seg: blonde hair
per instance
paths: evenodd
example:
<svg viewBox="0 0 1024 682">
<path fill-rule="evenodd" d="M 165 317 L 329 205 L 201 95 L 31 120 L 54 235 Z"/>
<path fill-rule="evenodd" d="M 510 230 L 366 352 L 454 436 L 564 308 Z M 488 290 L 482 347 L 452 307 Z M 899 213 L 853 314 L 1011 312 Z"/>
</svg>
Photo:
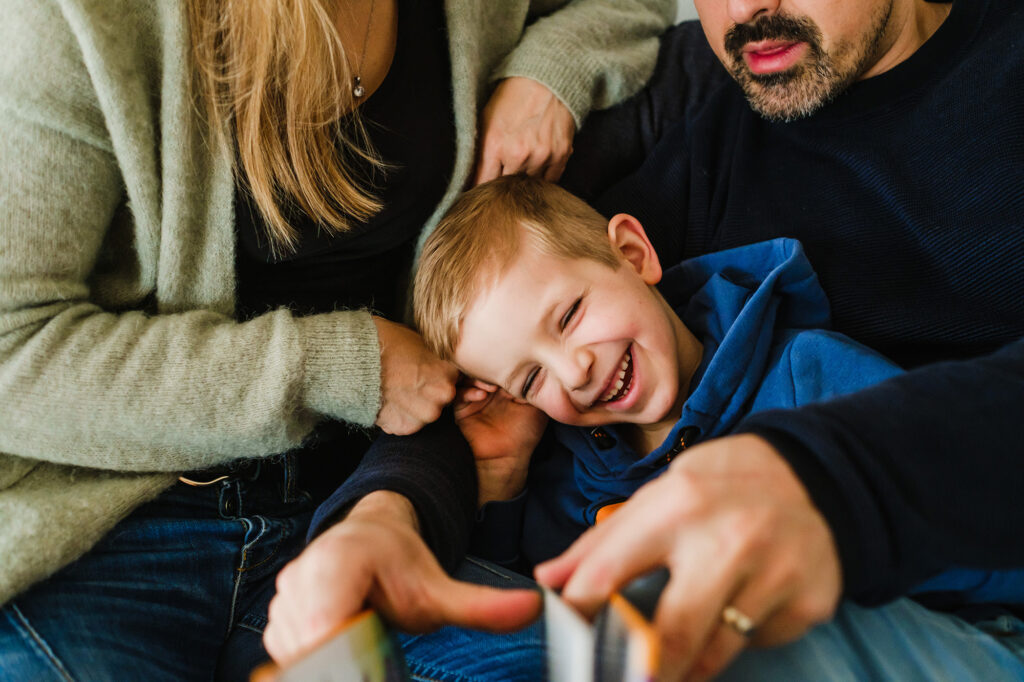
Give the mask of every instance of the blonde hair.
<svg viewBox="0 0 1024 682">
<path fill-rule="evenodd" d="M 207 117 L 216 142 L 228 148 L 226 136 L 233 135 L 237 150 L 236 173 L 268 225 L 272 250 L 293 250 L 299 237 L 287 215 L 299 209 L 329 231 L 339 233 L 350 229 L 352 221 L 363 222 L 383 207 L 370 190 L 372 179 L 359 177 L 352 171 L 352 161 L 363 158 L 374 172 L 385 167 L 373 150 L 357 112 L 351 88 L 351 69 L 335 23 L 340 0 L 187 0 L 197 91 L 202 112 Z"/>
<path fill-rule="evenodd" d="M 567 259 L 585 258 L 616 268 L 620 262 L 609 241 L 607 220 L 585 202 L 554 184 L 523 175 L 502 176 L 462 194 L 424 244 L 414 283 L 414 315 L 417 326 L 427 345 L 442 358 L 451 359 L 458 344 L 465 313 L 472 300 L 501 276 L 518 254 L 524 238 L 541 253 Z"/>
</svg>

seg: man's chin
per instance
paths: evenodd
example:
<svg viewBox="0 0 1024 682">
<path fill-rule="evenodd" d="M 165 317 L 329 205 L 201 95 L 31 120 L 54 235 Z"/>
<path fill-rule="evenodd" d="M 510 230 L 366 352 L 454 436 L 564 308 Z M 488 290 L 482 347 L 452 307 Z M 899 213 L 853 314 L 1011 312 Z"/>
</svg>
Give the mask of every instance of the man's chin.
<svg viewBox="0 0 1024 682">
<path fill-rule="evenodd" d="M 764 118 L 773 122 L 786 123 L 809 117 L 816 112 L 826 103 L 820 100 L 809 102 L 805 101 L 797 102 L 780 101 L 776 98 L 763 97 L 759 98 L 748 95 L 747 99 L 753 109 Z"/>
<path fill-rule="evenodd" d="M 733 75 L 743 91 L 751 107 L 765 119 L 775 122 L 791 122 L 813 115 L 830 102 L 847 87 L 852 78 L 838 78 L 834 72 L 812 63 L 804 64 L 782 72 L 769 74 L 754 74 L 743 65 L 733 68 Z"/>
<path fill-rule="evenodd" d="M 831 99 L 830 92 L 823 92 L 821 88 L 815 88 L 797 78 L 786 78 L 786 74 L 773 74 L 774 78 L 742 79 L 740 84 L 751 107 L 764 118 L 774 122 L 790 122 L 811 116 L 823 107 Z"/>
</svg>

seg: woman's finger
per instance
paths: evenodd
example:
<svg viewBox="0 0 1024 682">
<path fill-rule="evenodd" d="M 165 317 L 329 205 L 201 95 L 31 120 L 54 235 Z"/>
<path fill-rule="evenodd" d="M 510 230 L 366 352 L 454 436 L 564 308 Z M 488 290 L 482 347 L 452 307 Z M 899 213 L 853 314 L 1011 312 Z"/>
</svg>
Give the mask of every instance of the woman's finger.
<svg viewBox="0 0 1024 682">
<path fill-rule="evenodd" d="M 520 171 L 532 176 L 543 176 L 548 166 L 552 159 L 550 147 L 536 142 L 530 151 L 530 153 L 520 165 Z"/>
<path fill-rule="evenodd" d="M 567 165 L 569 155 L 567 153 L 563 158 L 554 160 L 545 167 L 544 174 L 544 179 L 549 182 L 557 182 L 561 177 L 564 172 Z"/>
<path fill-rule="evenodd" d="M 477 171 L 472 184 L 475 186 L 494 179 L 502 175 L 502 164 L 499 150 L 494 149 L 492 145 L 490 145 L 485 142 L 482 146 L 477 166 Z"/>
</svg>

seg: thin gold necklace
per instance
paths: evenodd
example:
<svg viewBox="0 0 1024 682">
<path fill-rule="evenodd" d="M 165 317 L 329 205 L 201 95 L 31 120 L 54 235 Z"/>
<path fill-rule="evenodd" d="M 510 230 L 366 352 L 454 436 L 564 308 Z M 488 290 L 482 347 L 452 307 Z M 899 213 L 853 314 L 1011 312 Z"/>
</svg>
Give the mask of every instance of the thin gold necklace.
<svg viewBox="0 0 1024 682">
<path fill-rule="evenodd" d="M 361 83 L 361 77 L 359 73 L 362 69 L 364 63 L 368 42 L 368 38 L 372 22 L 375 5 L 375 0 L 371 0 L 370 10 L 365 30 L 362 48 L 356 74 L 353 77 L 353 81 L 352 94 L 355 99 L 361 99 L 365 94 L 365 89 Z"/>
</svg>

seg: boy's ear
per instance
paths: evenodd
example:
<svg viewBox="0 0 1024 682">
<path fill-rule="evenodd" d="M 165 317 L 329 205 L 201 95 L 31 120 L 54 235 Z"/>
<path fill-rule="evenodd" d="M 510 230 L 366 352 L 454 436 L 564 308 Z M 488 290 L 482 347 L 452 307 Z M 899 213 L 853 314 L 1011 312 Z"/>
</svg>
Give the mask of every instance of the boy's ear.
<svg viewBox="0 0 1024 682">
<path fill-rule="evenodd" d="M 627 214 L 617 214 L 611 218 L 608 224 L 608 234 L 611 244 L 634 269 L 648 286 L 656 284 L 661 280 L 662 270 L 658 257 L 640 222 L 635 218 Z"/>
</svg>

